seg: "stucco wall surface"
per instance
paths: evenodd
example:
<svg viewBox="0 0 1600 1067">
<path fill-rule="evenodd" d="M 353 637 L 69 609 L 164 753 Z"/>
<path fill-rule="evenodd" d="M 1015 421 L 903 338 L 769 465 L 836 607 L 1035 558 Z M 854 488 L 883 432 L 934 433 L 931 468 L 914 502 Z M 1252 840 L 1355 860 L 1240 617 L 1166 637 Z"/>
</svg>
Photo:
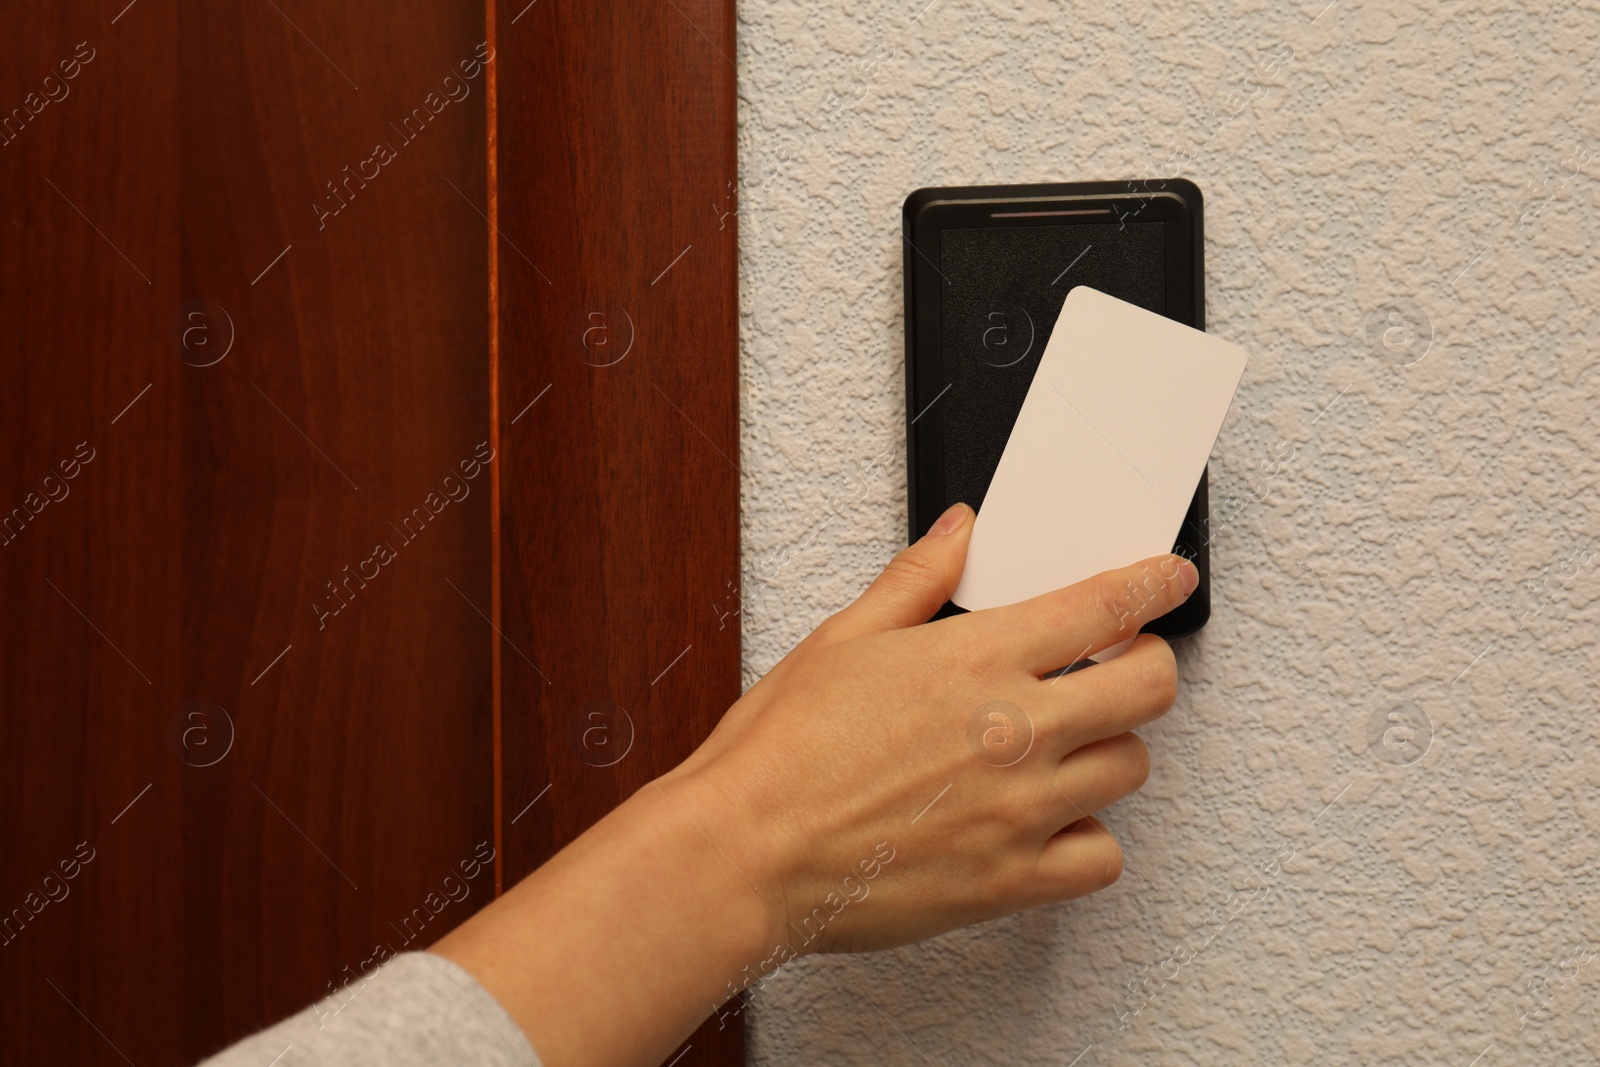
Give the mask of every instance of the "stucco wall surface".
<svg viewBox="0 0 1600 1067">
<path fill-rule="evenodd" d="M 905 518 L 900 202 L 921 185 L 1187 176 L 1205 191 L 1208 329 L 1248 347 L 1250 367 L 1211 461 L 1216 602 L 1210 627 L 1178 647 L 1182 692 L 1172 713 L 1144 731 L 1155 763 L 1146 789 L 1104 814 L 1129 855 L 1123 880 L 1103 893 L 882 954 L 802 959 L 762 987 L 751 1008 L 751 1060 L 762 1067 L 823 1064 L 1600 1064 L 1600 752 L 1596 693 L 1600 574 L 1597 342 L 1600 4 L 1483 1 L 1226 5 L 962 0 L 743 3 L 739 21 L 746 683 L 752 682 L 813 626 L 854 596 L 903 542 Z"/>
</svg>

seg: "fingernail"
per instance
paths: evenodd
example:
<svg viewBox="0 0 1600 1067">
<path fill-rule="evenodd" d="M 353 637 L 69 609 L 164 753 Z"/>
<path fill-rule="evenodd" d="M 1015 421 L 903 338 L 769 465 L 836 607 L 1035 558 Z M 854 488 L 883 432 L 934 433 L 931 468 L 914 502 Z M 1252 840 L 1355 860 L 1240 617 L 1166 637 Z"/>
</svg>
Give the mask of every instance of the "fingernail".
<svg viewBox="0 0 1600 1067">
<path fill-rule="evenodd" d="M 1199 581 L 1198 571 L 1194 564 L 1181 556 L 1178 557 L 1182 588 L 1186 596 L 1190 594 L 1197 588 Z"/>
<path fill-rule="evenodd" d="M 960 528 L 964 521 L 969 510 L 964 503 L 957 503 L 948 508 L 929 530 L 929 536 L 941 536 L 950 534 Z"/>
</svg>

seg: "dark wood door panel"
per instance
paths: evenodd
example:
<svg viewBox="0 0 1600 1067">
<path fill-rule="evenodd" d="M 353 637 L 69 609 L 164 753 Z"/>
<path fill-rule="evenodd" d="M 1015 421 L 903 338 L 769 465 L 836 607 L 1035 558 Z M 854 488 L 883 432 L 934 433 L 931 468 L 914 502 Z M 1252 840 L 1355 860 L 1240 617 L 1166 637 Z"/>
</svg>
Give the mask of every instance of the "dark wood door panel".
<svg viewBox="0 0 1600 1067">
<path fill-rule="evenodd" d="M 530 871 L 613 805 L 686 757 L 740 693 L 739 619 L 737 248 L 732 185 L 736 180 L 733 2 L 558 4 L 511 0 L 495 5 L 497 102 L 493 134 L 498 178 L 497 395 L 502 452 L 499 525 L 505 873 L 508 883 Z M 698 1030 L 680 1064 L 742 1063 L 742 1030 L 734 1016 Z"/>
<path fill-rule="evenodd" d="M 27 5 L 0 15 L 0 109 L 67 85 L 0 144 L 0 320 L 6 325 L 0 493 L 27 513 L 0 545 L 3 824 L 6 852 L 0 909 L 24 908 L 1 948 L 0 1060 L 25 1062 L 168 1063 L 194 1059 L 342 984 L 375 950 L 423 947 L 490 897 L 479 842 L 492 842 L 489 525 L 488 417 L 483 11 L 464 5 L 139 3 Z M 70 80 L 43 81 L 82 41 L 95 53 Z"/>
<path fill-rule="evenodd" d="M 11 8 L 0 20 L 0 118 L 0 319 L 6 330 L 0 410 L 0 592 L 9 610 L 0 633 L 4 943 L 0 1059 L 144 1064 L 192 1060 L 336 987 L 382 953 L 425 946 L 640 785 L 684 757 L 738 693 L 738 459 L 733 10 L 725 0 L 663 5 L 335 5 L 307 0 L 219 5 L 143 1 Z M 731 1024 L 696 1034 L 684 1063 L 737 1063 L 741 1032 Z"/>
</svg>

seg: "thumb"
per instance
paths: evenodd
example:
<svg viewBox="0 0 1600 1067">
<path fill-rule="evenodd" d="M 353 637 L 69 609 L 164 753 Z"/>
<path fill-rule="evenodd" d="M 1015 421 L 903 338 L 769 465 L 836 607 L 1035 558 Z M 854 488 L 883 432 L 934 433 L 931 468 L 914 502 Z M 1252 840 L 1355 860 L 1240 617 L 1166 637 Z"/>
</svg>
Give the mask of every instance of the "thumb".
<svg viewBox="0 0 1600 1067">
<path fill-rule="evenodd" d="M 828 642 L 925 623 L 949 599 L 963 573 L 975 512 L 965 503 L 957 503 L 944 512 L 924 537 L 897 554 L 857 600 L 827 621 Z"/>
</svg>

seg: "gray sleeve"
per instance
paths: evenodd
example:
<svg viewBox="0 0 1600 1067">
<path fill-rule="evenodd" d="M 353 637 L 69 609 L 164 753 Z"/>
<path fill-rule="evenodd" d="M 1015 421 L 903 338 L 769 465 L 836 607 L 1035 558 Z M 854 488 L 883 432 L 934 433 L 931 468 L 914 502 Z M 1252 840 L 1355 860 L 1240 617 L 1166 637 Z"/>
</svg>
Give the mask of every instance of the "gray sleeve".
<svg viewBox="0 0 1600 1067">
<path fill-rule="evenodd" d="M 203 1067 L 306 1067 L 314 1065 L 421 1067 L 442 1064 L 483 1065 L 487 1067 L 541 1067 L 528 1039 L 500 1005 L 472 976 L 448 959 L 428 952 L 411 952 L 396 956 L 362 981 L 354 982 L 297 1014 L 230 1047 L 203 1062 Z"/>
</svg>

